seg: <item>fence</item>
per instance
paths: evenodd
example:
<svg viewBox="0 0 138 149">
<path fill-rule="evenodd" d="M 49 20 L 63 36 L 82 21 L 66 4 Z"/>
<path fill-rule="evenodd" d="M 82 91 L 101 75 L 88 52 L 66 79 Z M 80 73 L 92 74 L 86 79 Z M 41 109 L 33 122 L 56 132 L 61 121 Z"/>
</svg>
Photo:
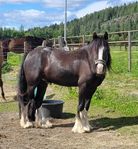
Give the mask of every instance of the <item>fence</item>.
<svg viewBox="0 0 138 149">
<path fill-rule="evenodd" d="M 128 71 L 131 71 L 132 60 L 131 55 L 132 50 L 131 48 L 133 45 L 138 46 L 138 40 L 135 40 L 131 38 L 131 35 L 134 33 L 138 33 L 138 30 L 132 30 L 130 31 L 126 31 L 114 32 L 108 33 L 109 35 L 109 44 L 112 46 L 120 46 L 120 50 L 121 48 L 121 46 L 125 46 L 125 49 L 128 50 Z M 72 50 L 73 50 L 80 47 L 85 45 L 89 43 L 92 39 L 92 35 L 82 35 L 78 36 L 73 36 L 67 37 L 67 39 L 68 47 Z M 59 47 L 60 45 L 59 38 L 53 38 L 52 41 L 53 39 L 54 46 Z M 120 36 L 117 38 L 122 40 L 112 40 L 116 37 L 114 36 Z M 60 38 L 62 38 L 61 36 Z"/>
<path fill-rule="evenodd" d="M 137 32 L 138 34 L 138 30 L 134 30 L 136 31 L 129 31 L 117 32 L 109 33 L 109 44 L 113 46 L 127 46 L 128 54 L 127 54 L 124 56 L 128 55 L 128 66 L 128 70 L 131 71 L 132 59 L 131 55 L 132 49 L 130 48 L 134 45 L 138 46 L 138 40 L 132 38 L 132 34 L 135 32 Z M 18 72 L 14 71 L 14 72 L 7 73 L 3 75 L 4 82 L 5 92 L 8 93 L 7 100 L 9 101 L 14 100 L 10 97 L 14 97 L 16 95 L 17 87 L 15 85 L 17 81 Z M 68 46 L 72 48 L 73 49 L 80 47 L 84 45 L 85 45 L 92 40 L 92 35 L 82 35 L 80 36 L 75 36 L 69 37 L 67 38 L 68 44 Z M 122 40 L 111 40 L 113 35 L 117 35 L 117 36 L 121 37 L 121 35 L 126 39 Z M 10 106 L 10 111 L 15 111 L 17 106 L 13 101 L 12 106 Z M 19 55 L 19 56 L 12 60 L 20 61 L 21 64 L 22 56 L 23 55 Z M 54 45 L 59 47 L 58 38 L 54 38 Z M 5 104 L 3 103 L 1 103 L 1 105 L 3 104 L 3 111 L 5 111 Z M 20 67 L 20 64 L 19 65 L 16 69 L 17 71 Z M 26 46 L 27 45 L 24 45 L 24 49 Z M 127 68 L 127 66 L 125 65 L 125 68 Z M 127 61 L 124 63 L 127 64 Z M 9 106 L 6 107 L 9 109 Z M 11 105 L 11 103 L 8 104 Z M 12 62 L 15 63 L 14 61 Z M 11 54 L 13 54 L 12 52 Z M 136 66 L 135 68 L 137 68 Z M 132 69 L 133 71 L 133 68 Z"/>
</svg>

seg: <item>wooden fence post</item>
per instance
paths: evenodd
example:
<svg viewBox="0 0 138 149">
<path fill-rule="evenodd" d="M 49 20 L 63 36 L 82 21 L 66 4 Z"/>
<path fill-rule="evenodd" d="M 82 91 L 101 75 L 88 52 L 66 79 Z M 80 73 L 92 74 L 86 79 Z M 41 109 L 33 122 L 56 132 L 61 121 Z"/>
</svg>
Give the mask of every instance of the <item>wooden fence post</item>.
<svg viewBox="0 0 138 149">
<path fill-rule="evenodd" d="M 64 46 L 63 39 L 60 35 L 58 38 L 59 47 L 61 50 Z"/>
<path fill-rule="evenodd" d="M 128 31 L 128 69 L 129 73 L 131 70 L 131 65 L 132 63 L 131 60 L 132 62 L 131 57 L 131 33 L 132 32 Z"/>
<path fill-rule="evenodd" d="M 56 41 L 54 37 L 53 41 L 53 45 L 55 48 L 56 44 Z"/>
<path fill-rule="evenodd" d="M 85 44 L 85 35 L 82 35 L 83 43 L 83 47 Z"/>
<path fill-rule="evenodd" d="M 27 43 L 28 42 L 24 41 L 24 54 L 28 53 L 27 52 Z"/>
</svg>

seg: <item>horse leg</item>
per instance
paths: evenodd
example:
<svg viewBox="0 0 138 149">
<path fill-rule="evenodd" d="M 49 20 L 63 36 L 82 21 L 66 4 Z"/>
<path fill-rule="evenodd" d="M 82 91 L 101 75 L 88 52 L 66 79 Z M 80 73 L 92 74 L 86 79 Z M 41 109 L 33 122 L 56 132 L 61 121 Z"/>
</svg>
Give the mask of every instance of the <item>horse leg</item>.
<svg viewBox="0 0 138 149">
<path fill-rule="evenodd" d="M 0 77 L 0 81 L 1 93 L 2 97 L 6 102 L 6 100 L 3 88 L 3 82 L 1 78 Z"/>
<path fill-rule="evenodd" d="M 85 105 L 84 109 L 81 114 L 82 121 L 84 128 L 85 132 L 90 132 L 92 128 L 90 124 L 89 125 L 88 115 L 87 115 L 89 108 L 92 96 L 96 90 L 96 88 L 87 88 L 87 92 L 86 90 L 87 94 L 85 101 Z"/>
<path fill-rule="evenodd" d="M 76 121 L 74 126 L 72 130 L 74 132 L 82 133 L 85 132 L 89 132 L 91 131 L 91 127 L 88 120 L 88 115 L 87 115 L 89 108 L 92 96 L 94 93 L 96 89 L 95 87 L 93 88 L 88 86 L 91 86 L 88 84 L 84 84 L 80 86 L 79 91 L 79 102 L 78 109 L 76 117 Z"/>
<path fill-rule="evenodd" d="M 20 122 L 20 126 L 23 128 L 25 128 L 26 120 L 26 114 L 25 105 L 28 104 L 23 101 L 25 101 L 25 97 L 27 96 L 23 95 L 18 95 L 19 105 L 18 104 L 19 108 L 19 114 Z"/>
<path fill-rule="evenodd" d="M 48 84 L 42 81 L 43 82 L 40 82 L 37 86 L 37 90 L 35 98 L 36 104 L 36 109 L 37 107 L 36 114 L 36 125 L 37 127 L 41 127 L 42 125 L 43 117 L 43 113 L 41 105 L 42 105 L 43 100 L 46 90 L 46 89 L 48 85 Z"/>
<path fill-rule="evenodd" d="M 85 102 L 85 96 L 86 92 L 85 94 L 86 87 L 86 83 L 85 83 L 80 86 L 79 87 L 79 105 L 78 103 L 76 118 L 74 126 L 72 130 L 74 133 L 79 132 L 77 133 L 82 133 L 86 131 L 84 130 L 83 125 L 82 118 L 83 112 L 82 111 L 84 110 Z"/>
<path fill-rule="evenodd" d="M 46 91 L 46 89 L 48 85 L 47 83 L 43 81 L 42 83 L 41 81 L 37 87 L 37 93 L 35 98 L 36 102 L 36 109 L 37 107 L 36 114 L 36 123 L 37 127 L 41 127 L 48 128 L 52 127 L 52 123 L 48 120 L 50 119 L 46 119 L 43 113 L 42 106 L 41 107 L 43 99 Z"/>
<path fill-rule="evenodd" d="M 21 121 L 22 119 L 26 122 L 25 123 L 23 128 L 30 128 L 34 126 L 34 123 L 33 123 L 35 120 L 35 114 L 36 110 L 34 96 L 34 88 L 36 87 L 32 86 L 28 86 L 27 93 L 27 104 L 24 106 L 22 110 L 23 110 L 23 116 L 21 116 Z"/>
</svg>

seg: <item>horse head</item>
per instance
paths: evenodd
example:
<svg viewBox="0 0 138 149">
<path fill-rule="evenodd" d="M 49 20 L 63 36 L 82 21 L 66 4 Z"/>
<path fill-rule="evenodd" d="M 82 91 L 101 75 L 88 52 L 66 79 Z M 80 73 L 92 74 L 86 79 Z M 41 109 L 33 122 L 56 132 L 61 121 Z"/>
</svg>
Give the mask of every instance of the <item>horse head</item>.
<svg viewBox="0 0 138 149">
<path fill-rule="evenodd" d="M 94 51 L 93 55 L 94 63 L 95 73 L 98 75 L 105 75 L 107 69 L 110 69 L 111 61 L 110 50 L 108 42 L 108 34 L 109 33 L 105 32 L 104 36 L 99 36 L 95 33 L 93 34 L 92 49 L 93 53 Z"/>
</svg>

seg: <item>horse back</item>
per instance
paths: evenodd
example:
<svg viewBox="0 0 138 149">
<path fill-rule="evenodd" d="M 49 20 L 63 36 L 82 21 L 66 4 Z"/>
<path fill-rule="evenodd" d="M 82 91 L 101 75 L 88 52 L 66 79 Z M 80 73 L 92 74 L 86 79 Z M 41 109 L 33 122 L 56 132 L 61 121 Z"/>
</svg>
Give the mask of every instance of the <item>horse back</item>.
<svg viewBox="0 0 138 149">
<path fill-rule="evenodd" d="M 48 82 L 50 82 L 65 86 L 78 86 L 78 82 L 81 76 L 82 77 L 83 75 L 83 79 L 87 80 L 86 79 L 84 76 L 88 75 L 90 76 L 91 74 L 90 67 L 89 67 L 87 51 L 83 50 L 70 52 L 54 49 L 51 52 L 45 51 L 43 55 L 42 61 L 43 61 L 43 71 L 44 76 Z M 85 74 L 87 75 L 84 75 Z"/>
</svg>

